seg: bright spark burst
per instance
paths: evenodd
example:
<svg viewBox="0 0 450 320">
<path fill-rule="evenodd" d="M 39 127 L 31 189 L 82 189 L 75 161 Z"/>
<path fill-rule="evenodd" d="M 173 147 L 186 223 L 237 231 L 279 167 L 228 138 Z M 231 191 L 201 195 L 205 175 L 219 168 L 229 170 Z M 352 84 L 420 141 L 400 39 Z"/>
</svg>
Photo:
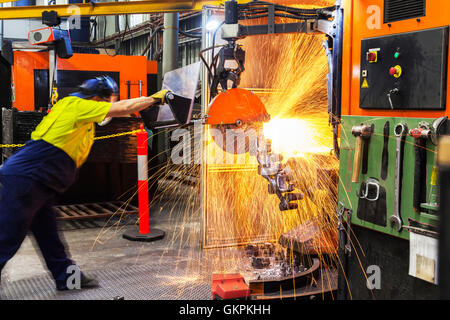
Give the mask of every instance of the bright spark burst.
<svg viewBox="0 0 450 320">
<path fill-rule="evenodd" d="M 261 98 L 273 120 L 264 125 L 263 132 L 266 138 L 272 139 L 272 148 L 275 153 L 281 153 L 293 170 L 299 192 L 310 191 L 313 197 L 306 197 L 298 202 L 298 210 L 279 211 L 277 198 L 268 194 L 266 181 L 257 174 L 256 168 L 244 170 L 238 165 L 233 169 L 228 166 L 226 171 L 214 167 L 214 171 L 207 169 L 204 179 L 206 188 L 205 204 L 206 242 L 212 246 L 242 245 L 254 241 L 278 241 L 279 236 L 312 219 L 316 219 L 321 228 L 320 239 L 327 245 L 317 247 L 323 266 L 333 264 L 322 251 L 324 247 L 332 248 L 330 252 L 336 252 L 337 242 L 337 230 L 336 203 L 337 185 L 332 176 L 337 174 L 338 161 L 332 154 L 332 133 L 328 123 L 326 77 L 328 71 L 327 60 L 322 44 L 324 37 L 320 35 L 287 34 L 248 37 L 240 41 L 246 51 L 246 71 L 242 74 L 241 87 L 254 88 L 253 92 Z M 239 256 L 222 247 L 209 255 L 210 261 L 216 271 L 229 272 L 238 271 L 242 268 Z M 308 5 L 330 5 L 332 1 L 308 0 Z M 247 22 L 251 24 L 260 24 L 267 23 L 262 18 Z M 206 153 L 210 153 L 215 144 L 209 144 Z M 253 164 L 251 160 L 245 164 Z"/>
<path fill-rule="evenodd" d="M 178 249 L 179 258 L 190 257 L 184 281 L 180 281 L 180 288 L 184 287 L 187 279 L 195 280 L 210 277 L 213 272 L 242 272 L 242 254 L 236 247 L 254 241 L 278 241 L 279 236 L 312 219 L 316 219 L 321 228 L 320 238 L 326 245 L 316 247 L 323 266 L 337 264 L 337 256 L 328 256 L 329 252 L 335 252 L 337 245 L 337 226 L 336 205 L 337 185 L 330 172 L 337 173 L 338 161 L 330 152 L 332 145 L 331 129 L 328 124 L 326 84 L 327 60 L 322 46 L 323 36 L 298 34 L 249 37 L 241 41 L 247 53 L 246 66 L 240 87 L 261 88 L 261 97 L 273 119 L 263 128 L 266 138 L 271 138 L 273 151 L 281 153 L 292 168 L 298 188 L 302 190 L 308 189 L 314 196 L 298 201 L 299 209 L 279 212 L 277 196 L 268 194 L 267 183 L 257 172 L 254 158 L 246 154 L 245 166 L 206 166 L 205 175 L 201 175 L 200 166 L 178 166 L 168 163 L 151 176 L 152 181 L 165 181 L 153 203 L 160 203 L 165 207 L 158 210 L 153 209 L 152 218 L 159 214 L 168 216 L 170 222 L 178 226 L 168 237 L 169 242 L 161 258 L 167 253 Z M 180 176 L 200 176 L 199 182 L 188 188 L 172 176 L 175 171 Z M 323 6 L 333 4 L 335 0 L 307 0 L 308 5 Z M 208 158 L 215 143 L 208 143 L 205 152 Z M 219 248 L 202 250 L 201 244 Z M 332 248 L 324 253 L 320 251 L 325 247 Z M 266 21 L 255 21 L 251 23 L 265 23 Z M 105 240 L 102 233 L 98 240 Z"/>
<path fill-rule="evenodd" d="M 304 119 L 288 118 L 289 119 L 276 118 L 271 120 L 263 125 L 263 132 L 266 139 L 270 139 L 272 142 L 272 151 L 283 155 L 285 159 L 295 157 L 303 157 L 308 153 L 329 153 L 331 148 L 321 144 L 315 133 L 314 128 L 311 123 Z"/>
</svg>

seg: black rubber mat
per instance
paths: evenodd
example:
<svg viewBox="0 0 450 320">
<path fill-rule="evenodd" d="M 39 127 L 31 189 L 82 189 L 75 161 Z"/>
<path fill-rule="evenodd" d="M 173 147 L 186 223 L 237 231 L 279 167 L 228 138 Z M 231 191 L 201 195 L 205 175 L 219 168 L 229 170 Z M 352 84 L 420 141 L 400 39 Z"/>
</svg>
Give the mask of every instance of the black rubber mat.
<svg viewBox="0 0 450 320">
<path fill-rule="evenodd" d="M 211 285 L 204 280 L 190 276 L 186 276 L 186 270 L 181 264 L 163 263 L 153 263 L 145 265 L 135 266 L 122 269 L 85 272 L 90 276 L 96 276 L 100 283 L 100 288 L 80 290 L 72 290 L 59 292 L 55 288 L 53 280 L 48 276 L 43 276 L 0 284 L 0 299 L 5 300 L 112 300 L 118 297 L 122 297 L 127 300 L 211 300 Z"/>
</svg>

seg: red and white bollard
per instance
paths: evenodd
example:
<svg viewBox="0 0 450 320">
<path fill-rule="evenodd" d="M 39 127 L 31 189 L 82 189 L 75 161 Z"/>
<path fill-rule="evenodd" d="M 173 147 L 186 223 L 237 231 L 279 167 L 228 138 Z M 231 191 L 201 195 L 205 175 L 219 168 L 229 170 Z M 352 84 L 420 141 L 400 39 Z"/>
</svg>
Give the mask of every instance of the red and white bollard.
<svg viewBox="0 0 450 320">
<path fill-rule="evenodd" d="M 148 185 L 148 146 L 147 142 L 148 138 L 148 133 L 144 130 L 143 125 L 140 126 L 141 131 L 136 133 L 137 141 L 137 160 L 138 182 L 138 191 L 139 213 L 139 233 L 144 234 L 150 233 L 149 224 L 149 208 Z"/>
<path fill-rule="evenodd" d="M 139 221 L 139 230 L 128 230 L 123 234 L 123 238 L 134 241 L 154 241 L 164 238 L 165 232 L 158 229 L 153 229 L 150 233 L 149 220 L 149 205 L 148 182 L 148 134 L 143 125 L 139 126 L 141 131 L 136 133 L 137 141 L 137 158 L 138 180 Z"/>
</svg>

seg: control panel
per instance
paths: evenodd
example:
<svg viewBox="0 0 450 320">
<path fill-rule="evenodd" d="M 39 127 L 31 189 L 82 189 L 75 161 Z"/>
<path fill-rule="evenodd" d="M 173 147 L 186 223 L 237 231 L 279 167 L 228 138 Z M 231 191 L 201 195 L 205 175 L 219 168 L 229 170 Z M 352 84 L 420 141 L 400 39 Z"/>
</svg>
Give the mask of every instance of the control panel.
<svg viewBox="0 0 450 320">
<path fill-rule="evenodd" d="M 439 28 L 372 38 L 363 39 L 361 45 L 360 103 L 360 108 L 367 109 L 418 110 L 441 110 L 446 108 L 447 69 L 448 61 L 448 26 Z"/>
</svg>

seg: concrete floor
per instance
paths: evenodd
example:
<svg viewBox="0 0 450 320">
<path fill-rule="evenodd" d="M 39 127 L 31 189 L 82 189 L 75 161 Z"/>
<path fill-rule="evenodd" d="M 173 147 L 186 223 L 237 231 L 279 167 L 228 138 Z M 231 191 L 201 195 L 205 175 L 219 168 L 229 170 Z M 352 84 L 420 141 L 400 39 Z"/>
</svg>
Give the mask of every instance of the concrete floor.
<svg viewBox="0 0 450 320">
<path fill-rule="evenodd" d="M 129 241 L 122 238 L 123 232 L 128 229 L 138 229 L 133 222 L 137 220 L 137 216 L 129 216 L 129 222 L 124 225 L 105 228 L 95 228 L 61 231 L 72 258 L 86 274 L 96 274 L 107 271 L 124 270 L 147 273 L 143 279 L 158 277 L 154 273 L 156 269 L 166 278 L 173 276 L 172 281 L 181 283 L 186 280 L 187 274 L 195 280 L 193 284 L 203 286 L 203 295 L 195 298 L 210 299 L 209 279 L 203 275 L 194 275 L 187 269 L 191 265 L 198 264 L 201 259 L 200 252 L 200 242 L 191 241 L 185 245 L 185 237 L 190 234 L 200 234 L 200 220 L 191 216 L 188 222 L 178 219 L 186 214 L 186 209 L 179 200 L 178 205 L 166 200 L 151 207 L 151 228 L 157 228 L 166 232 L 165 239 L 150 243 Z M 51 278 L 40 255 L 39 249 L 35 246 L 33 237 L 28 235 L 17 254 L 7 263 L 2 274 L 2 287 L 13 286 L 33 279 L 44 278 L 48 280 L 44 286 L 49 286 Z M 25 292 L 8 297 L 14 299 L 34 299 L 38 296 Z M 54 289 L 44 288 L 52 291 L 51 296 L 47 291 L 46 296 L 56 300 L 62 297 Z M 106 297 L 99 290 L 99 294 L 93 296 L 92 299 L 103 299 L 112 296 L 110 291 Z M 120 281 L 109 282 L 107 286 L 119 288 L 124 285 Z M 190 299 L 182 295 L 177 297 L 181 299 Z M 77 294 L 71 296 L 72 299 L 78 299 Z M 180 236 L 180 229 L 183 229 L 184 236 Z M 170 268 L 177 269 L 172 274 Z M 153 298 L 150 292 L 150 296 L 141 298 Z M 36 288 L 37 292 L 43 288 Z M 133 291 L 132 287 L 126 289 Z"/>
</svg>

